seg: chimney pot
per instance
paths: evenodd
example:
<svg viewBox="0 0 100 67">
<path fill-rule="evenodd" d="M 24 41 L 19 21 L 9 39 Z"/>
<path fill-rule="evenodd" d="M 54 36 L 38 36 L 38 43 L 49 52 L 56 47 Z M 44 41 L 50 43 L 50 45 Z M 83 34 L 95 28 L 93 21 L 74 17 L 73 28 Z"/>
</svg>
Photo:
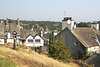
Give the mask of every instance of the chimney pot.
<svg viewBox="0 0 100 67">
<path fill-rule="evenodd" d="M 19 23 L 19 18 L 17 20 Z"/>
<path fill-rule="evenodd" d="M 6 18 L 6 22 L 8 22 L 8 18 Z"/>
</svg>

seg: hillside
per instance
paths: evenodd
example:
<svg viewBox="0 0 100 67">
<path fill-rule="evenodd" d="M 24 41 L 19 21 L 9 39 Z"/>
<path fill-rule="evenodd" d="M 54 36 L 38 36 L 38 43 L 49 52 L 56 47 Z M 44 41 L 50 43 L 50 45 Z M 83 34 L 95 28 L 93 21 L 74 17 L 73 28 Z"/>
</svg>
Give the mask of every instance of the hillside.
<svg viewBox="0 0 100 67">
<path fill-rule="evenodd" d="M 51 58 L 48 57 L 48 56 L 41 54 L 39 54 L 33 51 L 31 53 L 21 49 L 22 50 L 13 50 L 9 48 L 4 47 L 0 47 L 0 66 L 3 67 L 78 67 L 78 65 L 73 63 L 66 63 L 66 64 L 62 62 L 60 62 Z"/>
</svg>

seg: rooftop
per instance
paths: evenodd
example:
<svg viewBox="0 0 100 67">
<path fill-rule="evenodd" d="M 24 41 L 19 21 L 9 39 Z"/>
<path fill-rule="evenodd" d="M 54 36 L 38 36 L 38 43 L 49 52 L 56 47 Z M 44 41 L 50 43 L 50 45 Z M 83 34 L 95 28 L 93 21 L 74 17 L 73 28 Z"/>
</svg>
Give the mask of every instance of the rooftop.
<svg viewBox="0 0 100 67">
<path fill-rule="evenodd" d="M 66 17 L 61 21 L 69 21 L 67 20 L 73 21 L 72 17 Z"/>
<path fill-rule="evenodd" d="M 94 65 L 94 67 L 100 67 L 100 54 L 93 54 L 93 55 L 84 61 L 83 63 L 87 63 L 89 65 Z"/>
<path fill-rule="evenodd" d="M 100 36 L 100 32 L 94 29 L 95 28 L 82 27 L 77 27 L 77 28 L 71 31 L 78 40 L 86 47 L 98 46 L 99 45 L 97 40 L 95 40 L 99 38 L 97 37 Z"/>
</svg>

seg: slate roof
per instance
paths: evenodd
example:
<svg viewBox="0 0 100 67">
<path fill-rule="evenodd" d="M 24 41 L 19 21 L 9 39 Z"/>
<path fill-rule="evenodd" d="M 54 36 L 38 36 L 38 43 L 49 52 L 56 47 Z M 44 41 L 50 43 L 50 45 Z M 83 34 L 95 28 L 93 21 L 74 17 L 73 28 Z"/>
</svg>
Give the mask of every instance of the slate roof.
<svg viewBox="0 0 100 67">
<path fill-rule="evenodd" d="M 71 31 L 76 38 L 86 47 L 98 46 L 99 45 L 96 39 L 98 39 L 98 36 L 100 36 L 100 32 L 96 30 L 93 28 L 81 27 L 77 27 L 77 28 Z"/>
<path fill-rule="evenodd" d="M 8 24 L 9 26 L 9 32 L 11 32 L 16 31 L 18 34 L 17 25 L 16 23 L 10 23 Z"/>
<path fill-rule="evenodd" d="M 84 61 L 83 63 L 85 63 L 89 65 L 94 65 L 94 67 L 100 67 L 100 54 L 93 54 L 93 55 Z"/>
<path fill-rule="evenodd" d="M 5 35 L 0 33 L 0 39 L 5 39 L 6 38 Z"/>
<path fill-rule="evenodd" d="M 3 34 L 4 36 L 4 32 L 6 32 L 6 31 L 10 33 L 13 33 L 11 32 L 15 31 L 19 34 L 17 35 L 20 35 L 20 26 L 19 26 L 15 23 L 8 23 L 8 25 L 5 24 L 7 23 L 0 23 L 0 31 L 1 37 L 0 38 L 4 37 Z M 1 33 L 2 33 L 2 34 L 1 35 Z M 12 37 L 12 34 L 11 35 Z"/>
<path fill-rule="evenodd" d="M 5 32 L 5 23 L 0 23 L 0 32 Z"/>
<path fill-rule="evenodd" d="M 46 34 L 45 35 L 44 33 L 43 38 L 48 39 L 49 39 L 50 34 L 48 33 Z"/>
<path fill-rule="evenodd" d="M 22 29 L 21 32 L 21 38 L 25 38 L 30 34 L 34 37 L 37 33 L 32 31 L 29 29 L 30 30 Z"/>
<path fill-rule="evenodd" d="M 15 31 L 19 34 L 16 35 L 20 35 L 21 38 L 25 38 L 30 34 L 33 36 L 35 36 L 37 33 L 30 30 L 31 29 L 28 30 L 24 29 L 20 29 L 20 26 L 15 23 L 8 23 L 8 25 L 5 24 L 7 23 L 0 23 L 0 38 L 5 38 L 4 32 L 5 34 L 6 30 L 7 32 L 11 33 L 11 37 L 12 36 L 12 32 Z"/>
<path fill-rule="evenodd" d="M 97 38 L 100 42 L 100 32 L 94 29 L 95 28 L 82 27 L 76 27 L 78 28 L 71 30 L 73 31 L 69 31 L 82 43 L 85 47 L 88 47 L 99 46 L 99 44 L 97 40 Z M 60 35 L 62 33 L 67 30 L 69 30 L 67 27 L 59 33 L 56 37 Z M 66 33 L 67 33 L 67 32 L 66 31 Z"/>
</svg>

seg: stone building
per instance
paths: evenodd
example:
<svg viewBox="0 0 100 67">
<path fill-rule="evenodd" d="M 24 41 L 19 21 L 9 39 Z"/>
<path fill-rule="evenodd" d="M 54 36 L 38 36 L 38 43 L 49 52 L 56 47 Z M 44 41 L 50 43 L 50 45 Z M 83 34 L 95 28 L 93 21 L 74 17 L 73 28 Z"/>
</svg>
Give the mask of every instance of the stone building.
<svg viewBox="0 0 100 67">
<path fill-rule="evenodd" d="M 65 17 L 63 21 L 62 19 L 62 30 L 56 37 L 60 38 L 58 37 L 62 36 L 65 40 L 67 48 L 68 47 L 70 47 L 71 55 L 75 58 L 79 58 L 87 53 L 89 54 L 94 53 L 99 53 L 100 51 L 99 52 L 100 38 L 100 33 L 98 29 L 99 25 L 98 27 L 98 23 L 94 23 L 94 21 L 92 25 L 91 23 L 91 28 L 85 27 L 76 27 L 75 23 L 74 25 L 74 20 L 71 19 L 73 18 L 66 17 L 66 19 Z"/>
</svg>

